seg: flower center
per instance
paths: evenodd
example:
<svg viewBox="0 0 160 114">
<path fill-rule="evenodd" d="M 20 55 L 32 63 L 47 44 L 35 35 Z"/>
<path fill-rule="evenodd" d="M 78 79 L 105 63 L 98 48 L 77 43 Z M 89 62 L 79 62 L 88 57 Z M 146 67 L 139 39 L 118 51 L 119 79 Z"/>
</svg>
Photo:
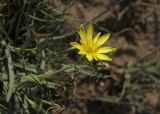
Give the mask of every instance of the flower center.
<svg viewBox="0 0 160 114">
<path fill-rule="evenodd" d="M 87 53 L 93 53 L 94 52 L 94 48 L 92 44 L 87 44 L 89 45 L 85 45 L 84 48 Z"/>
</svg>

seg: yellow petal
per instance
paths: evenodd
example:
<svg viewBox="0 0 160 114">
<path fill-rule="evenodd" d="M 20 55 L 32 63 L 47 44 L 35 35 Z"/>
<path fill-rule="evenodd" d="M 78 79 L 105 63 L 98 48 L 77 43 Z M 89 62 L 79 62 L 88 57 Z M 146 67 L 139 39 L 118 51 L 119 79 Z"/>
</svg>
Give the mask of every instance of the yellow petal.
<svg viewBox="0 0 160 114">
<path fill-rule="evenodd" d="M 80 39 L 80 43 L 83 45 L 85 45 L 89 42 L 85 39 L 82 39 L 84 40 Z"/>
<path fill-rule="evenodd" d="M 93 27 L 92 23 L 89 23 L 87 31 L 87 38 L 90 42 L 92 40 L 93 32 Z"/>
<path fill-rule="evenodd" d="M 88 61 L 92 61 L 93 59 L 92 55 L 90 54 L 86 54 L 86 59 L 87 57 Z"/>
<path fill-rule="evenodd" d="M 92 53 L 92 57 L 97 61 L 98 61 L 97 54 L 96 53 Z"/>
<path fill-rule="evenodd" d="M 79 51 L 78 54 L 83 55 L 87 54 L 86 53 L 83 49 Z"/>
<path fill-rule="evenodd" d="M 79 32 L 78 32 L 80 36 L 80 37 L 83 41 L 86 37 L 86 32 L 82 24 L 81 23 L 79 30 Z"/>
<path fill-rule="evenodd" d="M 76 48 L 81 50 L 82 49 L 84 48 L 78 43 L 76 42 L 72 42 L 69 44 Z"/>
<path fill-rule="evenodd" d="M 116 51 L 116 48 L 107 47 L 103 47 L 98 49 L 98 53 L 105 53 L 112 52 Z"/>
<path fill-rule="evenodd" d="M 97 40 L 96 45 L 97 47 L 101 46 L 109 39 L 110 35 L 110 33 L 108 33 L 102 36 Z"/>
<path fill-rule="evenodd" d="M 102 54 L 97 54 L 97 58 L 100 60 L 111 61 L 113 59 L 108 56 L 103 54 Z"/>
<path fill-rule="evenodd" d="M 94 45 L 97 41 L 101 33 L 100 31 L 98 34 L 97 33 L 93 40 Z"/>
</svg>

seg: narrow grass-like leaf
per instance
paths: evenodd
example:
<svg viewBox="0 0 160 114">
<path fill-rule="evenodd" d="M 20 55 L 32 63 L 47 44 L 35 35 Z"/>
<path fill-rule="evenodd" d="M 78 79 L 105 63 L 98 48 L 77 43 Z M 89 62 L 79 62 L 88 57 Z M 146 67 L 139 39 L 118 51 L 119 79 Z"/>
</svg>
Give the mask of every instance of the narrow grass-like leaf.
<svg viewBox="0 0 160 114">
<path fill-rule="evenodd" d="M 39 74 L 43 72 L 40 68 L 36 67 L 36 65 L 26 64 L 25 65 L 25 70 L 28 71 L 33 72 L 31 73 Z M 24 68 L 22 64 L 18 63 L 13 63 L 14 66 L 22 69 Z"/>
<path fill-rule="evenodd" d="M 8 103 L 10 99 L 14 90 L 14 79 L 15 75 L 13 69 L 12 59 L 10 51 L 8 47 L 6 47 L 5 52 L 5 53 L 7 60 L 8 64 L 7 62 L 8 69 L 9 83 L 8 93 L 7 94 L 6 100 Z"/>
<path fill-rule="evenodd" d="M 25 98 L 27 101 L 32 107 L 33 109 L 34 107 L 34 109 L 38 107 L 37 103 L 30 99 L 26 96 L 25 97 Z"/>
<path fill-rule="evenodd" d="M 45 63 L 46 65 L 45 58 L 45 50 L 42 50 L 42 59 L 40 67 L 43 71 L 45 68 Z"/>
<path fill-rule="evenodd" d="M 85 75 L 96 77 L 101 78 L 107 78 L 111 76 L 109 75 L 100 73 L 95 69 L 86 65 L 76 65 L 72 64 L 70 65 L 63 65 L 63 68 L 65 72 L 71 72 L 76 71 L 81 73 Z"/>
</svg>

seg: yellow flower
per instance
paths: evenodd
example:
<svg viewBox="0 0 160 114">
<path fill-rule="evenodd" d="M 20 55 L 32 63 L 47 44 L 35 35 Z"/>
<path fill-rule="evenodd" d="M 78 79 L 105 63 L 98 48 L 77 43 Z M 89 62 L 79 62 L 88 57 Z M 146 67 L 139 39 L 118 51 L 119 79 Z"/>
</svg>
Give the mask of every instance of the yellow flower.
<svg viewBox="0 0 160 114">
<path fill-rule="evenodd" d="M 104 43 L 108 40 L 110 35 L 109 33 L 105 34 L 104 35 L 100 37 L 100 34 L 102 33 L 98 33 L 93 39 L 93 26 L 91 23 L 88 25 L 87 32 L 81 24 L 78 32 L 80 36 L 80 43 L 75 42 L 71 42 L 71 45 L 79 50 L 78 54 L 83 55 L 87 56 L 86 57 L 89 61 L 96 60 L 96 61 L 101 60 L 110 61 L 113 59 L 111 58 L 104 53 L 107 53 L 112 52 L 116 50 L 115 48 L 107 47 L 102 47 Z"/>
</svg>

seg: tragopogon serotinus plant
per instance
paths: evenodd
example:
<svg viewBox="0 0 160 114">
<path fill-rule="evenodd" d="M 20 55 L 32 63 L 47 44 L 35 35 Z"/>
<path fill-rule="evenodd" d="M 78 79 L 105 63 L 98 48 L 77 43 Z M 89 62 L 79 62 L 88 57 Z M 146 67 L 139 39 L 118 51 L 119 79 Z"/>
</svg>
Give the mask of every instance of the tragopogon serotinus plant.
<svg viewBox="0 0 160 114">
<path fill-rule="evenodd" d="M 96 35 L 93 37 L 93 26 L 90 22 L 87 29 L 87 32 L 81 23 L 78 33 L 80 36 L 80 43 L 75 42 L 71 42 L 71 45 L 79 50 L 78 54 L 83 55 L 85 55 L 87 59 L 87 60 L 92 61 L 94 60 L 99 61 L 99 60 L 110 61 L 113 59 L 107 55 L 105 54 L 107 53 L 115 51 L 116 49 L 114 48 L 103 46 L 108 39 L 109 39 L 110 35 L 110 33 L 105 34 L 101 36 L 100 35 L 101 33 L 100 32 Z"/>
</svg>

